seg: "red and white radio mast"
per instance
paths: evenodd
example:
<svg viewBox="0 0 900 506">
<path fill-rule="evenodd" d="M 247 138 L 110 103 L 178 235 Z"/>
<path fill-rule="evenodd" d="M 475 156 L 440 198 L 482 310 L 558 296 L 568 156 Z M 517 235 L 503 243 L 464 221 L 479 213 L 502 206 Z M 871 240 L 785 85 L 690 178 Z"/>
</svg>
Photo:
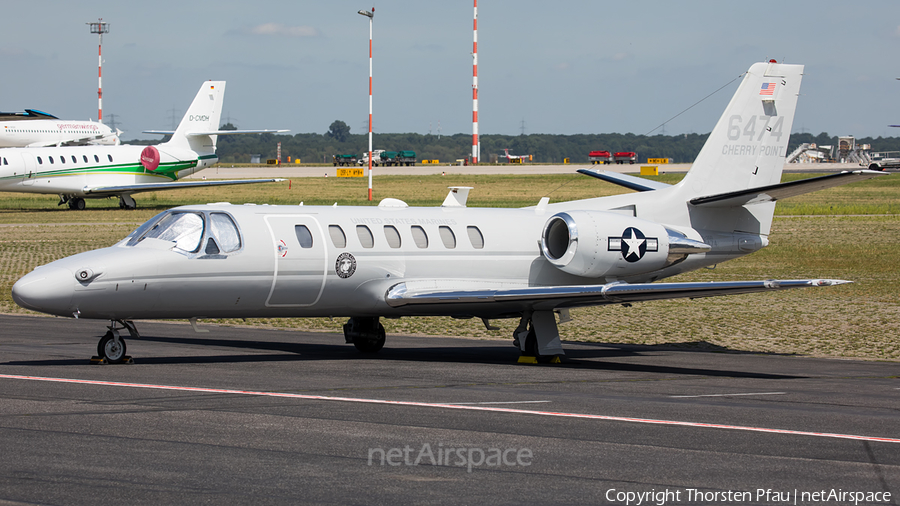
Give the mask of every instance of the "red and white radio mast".
<svg viewBox="0 0 900 506">
<path fill-rule="evenodd" d="M 98 58 L 99 58 L 98 65 L 98 122 L 102 122 L 102 51 L 102 35 L 109 32 L 109 23 L 102 22 L 102 18 L 99 18 L 98 22 L 85 23 L 90 25 L 91 33 L 95 33 L 99 35 Z"/>
<path fill-rule="evenodd" d="M 369 94 L 368 133 L 368 200 L 371 201 L 373 197 L 372 190 L 372 167 L 373 163 L 372 120 L 372 36 L 374 12 L 374 5 L 370 11 L 359 10 L 358 14 L 363 15 L 369 18 Z"/>
<path fill-rule="evenodd" d="M 477 164 L 480 152 L 480 144 L 478 138 L 478 66 L 477 47 L 478 43 L 477 32 L 477 0 L 474 0 L 474 6 L 473 29 L 474 33 L 473 44 L 473 130 L 472 161 L 473 164 Z"/>
</svg>

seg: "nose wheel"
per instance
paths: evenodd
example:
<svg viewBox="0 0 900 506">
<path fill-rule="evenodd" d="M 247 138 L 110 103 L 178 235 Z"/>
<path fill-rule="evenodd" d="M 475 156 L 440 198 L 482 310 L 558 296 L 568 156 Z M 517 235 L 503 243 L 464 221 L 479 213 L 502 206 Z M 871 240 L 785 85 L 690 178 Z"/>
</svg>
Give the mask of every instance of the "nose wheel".
<svg viewBox="0 0 900 506">
<path fill-rule="evenodd" d="M 125 341 L 120 335 L 119 330 L 127 330 L 131 338 L 139 338 L 140 336 L 133 322 L 120 320 L 114 320 L 108 327 L 108 332 L 98 341 L 97 351 L 98 355 L 92 359 L 92 362 L 113 364 L 122 363 L 132 363 L 131 357 L 126 355 L 126 351 L 127 347 Z"/>
<path fill-rule="evenodd" d="M 110 330 L 99 341 L 97 350 L 98 354 L 101 358 L 105 359 L 110 363 L 119 363 L 125 360 L 126 346 L 125 340 L 121 339 L 117 331 Z"/>
</svg>

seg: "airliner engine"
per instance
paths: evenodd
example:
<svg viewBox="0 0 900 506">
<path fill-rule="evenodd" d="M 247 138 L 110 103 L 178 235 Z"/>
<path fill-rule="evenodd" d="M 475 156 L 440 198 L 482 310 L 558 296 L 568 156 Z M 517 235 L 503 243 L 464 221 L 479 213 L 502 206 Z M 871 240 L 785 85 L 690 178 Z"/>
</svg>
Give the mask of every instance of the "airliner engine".
<svg viewBox="0 0 900 506">
<path fill-rule="evenodd" d="M 683 260 L 687 254 L 707 252 L 711 246 L 690 239 L 657 223 L 615 213 L 599 211 L 568 211 L 555 214 L 544 225 L 541 240 L 541 247 L 544 257 L 558 268 L 570 274 L 585 277 L 596 278 L 604 276 L 618 278 L 651 272 Z"/>
</svg>

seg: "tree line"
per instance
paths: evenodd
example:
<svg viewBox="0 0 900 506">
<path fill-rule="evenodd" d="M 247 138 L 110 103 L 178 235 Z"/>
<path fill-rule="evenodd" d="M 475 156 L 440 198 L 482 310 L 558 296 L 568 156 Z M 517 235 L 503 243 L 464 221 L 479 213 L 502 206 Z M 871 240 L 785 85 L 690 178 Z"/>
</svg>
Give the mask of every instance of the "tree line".
<svg viewBox="0 0 900 506">
<path fill-rule="evenodd" d="M 648 158 L 669 158 L 672 163 L 690 163 L 695 159 L 709 134 L 647 135 L 610 133 L 600 134 L 555 135 L 551 134 L 503 135 L 485 134 L 480 136 L 481 146 L 481 162 L 486 163 L 496 160 L 507 148 L 512 155 L 533 155 L 534 163 L 562 163 L 567 157 L 571 163 L 581 164 L 588 163 L 588 153 L 593 150 L 624 151 L 637 152 L 639 163 L 645 163 Z M 248 163 L 252 155 L 260 155 L 263 160 L 275 158 L 277 145 L 280 141 L 283 161 L 300 159 L 302 163 L 330 163 L 334 154 L 355 154 L 361 156 L 368 148 L 368 134 L 349 134 L 349 128 L 342 122 L 336 120 L 325 134 L 303 133 L 291 135 L 262 134 L 219 136 L 217 153 L 221 163 Z M 441 135 L 409 133 L 374 133 L 374 149 L 415 151 L 419 160 L 438 160 L 442 163 L 451 163 L 470 156 L 472 151 L 472 134 Z M 788 153 L 803 143 L 816 143 L 820 145 L 837 145 L 838 137 L 823 132 L 817 135 L 806 133 L 791 133 Z M 871 144 L 873 151 L 900 151 L 900 137 L 857 138 L 857 144 Z M 234 125 L 226 124 L 223 129 L 233 129 Z M 147 144 L 147 142 L 130 141 L 135 144 Z"/>
</svg>

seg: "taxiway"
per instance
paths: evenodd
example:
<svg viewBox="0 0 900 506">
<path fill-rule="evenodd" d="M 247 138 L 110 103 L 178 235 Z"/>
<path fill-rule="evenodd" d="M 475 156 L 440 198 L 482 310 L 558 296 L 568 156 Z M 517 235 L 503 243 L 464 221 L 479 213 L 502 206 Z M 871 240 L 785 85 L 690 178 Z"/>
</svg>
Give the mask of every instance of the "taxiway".
<svg viewBox="0 0 900 506">
<path fill-rule="evenodd" d="M 361 355 L 338 334 L 205 326 L 209 333 L 197 334 L 186 324 L 138 322 L 143 338 L 127 340 L 134 365 L 92 365 L 88 362 L 105 327 L 98 321 L 5 315 L 0 320 L 0 502 L 55 504 L 169 504 L 212 502 L 220 504 L 625 504 L 623 492 L 680 491 L 678 505 L 704 502 L 687 500 L 689 492 L 796 492 L 828 490 L 890 492 L 895 504 L 900 488 L 900 386 L 897 364 L 731 352 L 727 350 L 568 343 L 565 363 L 553 366 L 516 365 L 517 350 L 508 341 L 389 335 L 385 349 L 376 356 Z M 486 462 L 494 449 L 502 451 L 498 466 Z M 453 457 L 437 463 L 438 450 Z M 775 504 L 757 497 L 756 504 Z"/>
</svg>

